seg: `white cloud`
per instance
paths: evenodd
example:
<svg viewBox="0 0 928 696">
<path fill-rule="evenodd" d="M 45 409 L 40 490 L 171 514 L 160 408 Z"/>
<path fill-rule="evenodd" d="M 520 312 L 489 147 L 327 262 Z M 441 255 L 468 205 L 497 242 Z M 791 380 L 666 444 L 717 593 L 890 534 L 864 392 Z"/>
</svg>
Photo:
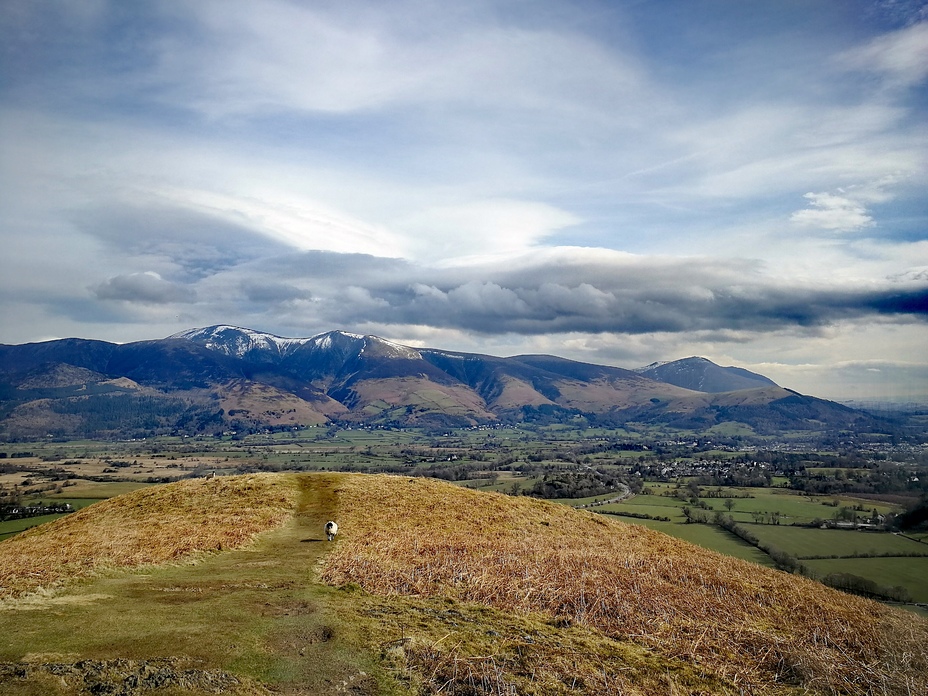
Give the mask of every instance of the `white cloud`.
<svg viewBox="0 0 928 696">
<path fill-rule="evenodd" d="M 557 231 L 580 222 L 578 216 L 544 203 L 496 198 L 423 208 L 403 218 L 394 221 L 394 229 L 402 232 L 407 239 L 412 257 L 423 260 L 441 261 L 443 266 L 463 263 L 483 263 L 495 257 L 505 258 L 524 253 Z"/>
<path fill-rule="evenodd" d="M 408 245 L 402 237 L 381 226 L 368 223 L 304 195 L 290 193 L 285 187 L 271 188 L 266 181 L 253 181 L 251 191 L 240 190 L 230 193 L 191 188 L 156 189 L 146 193 L 152 197 L 206 215 L 213 216 L 230 224 L 237 224 L 296 249 L 307 250 L 323 250 L 344 253 L 368 253 L 386 256 L 398 256 L 405 252 Z"/>
<path fill-rule="evenodd" d="M 928 21 L 922 21 L 905 28 L 876 38 L 862 46 L 846 52 L 839 56 L 839 61 L 851 68 L 881 75 L 887 86 L 894 88 L 915 86 L 925 80 L 928 75 Z"/>
<path fill-rule="evenodd" d="M 158 43 L 159 65 L 153 81 L 160 84 L 163 97 L 217 118 L 288 110 L 342 114 L 394 108 L 401 105 L 467 109 L 472 119 L 477 108 L 519 108 L 577 115 L 591 110 L 604 119 L 635 110 L 622 108 L 625 99 L 643 96 L 639 65 L 614 47 L 605 50 L 583 35 L 569 31 L 508 27 L 499 22 L 492 7 L 478 4 L 457 8 L 444 3 L 400 2 L 385 6 L 378 3 L 348 2 L 328 6 L 270 0 L 259 3 L 230 0 L 203 0 L 186 6 L 178 14 L 194 21 L 200 40 L 190 41 L 188 36 L 166 37 Z M 613 106 L 612 115 L 601 110 Z"/>
<path fill-rule="evenodd" d="M 794 212 L 789 219 L 795 224 L 803 226 L 839 232 L 847 232 L 856 231 L 873 225 L 873 219 L 868 213 L 866 208 L 859 203 L 845 196 L 826 193 L 805 193 L 804 197 L 810 201 L 808 208 Z"/>
<path fill-rule="evenodd" d="M 893 104 L 871 103 L 850 106 L 838 105 L 767 103 L 749 103 L 741 109 L 703 119 L 680 128 L 673 134 L 690 151 L 701 153 L 685 163 L 693 173 L 665 190 L 668 194 L 688 203 L 701 199 L 753 199 L 794 192 L 798 189 L 828 188 L 853 182 L 887 180 L 894 177 L 903 179 L 923 175 L 928 148 L 905 127 L 901 127 L 908 115 L 907 110 Z"/>
</svg>

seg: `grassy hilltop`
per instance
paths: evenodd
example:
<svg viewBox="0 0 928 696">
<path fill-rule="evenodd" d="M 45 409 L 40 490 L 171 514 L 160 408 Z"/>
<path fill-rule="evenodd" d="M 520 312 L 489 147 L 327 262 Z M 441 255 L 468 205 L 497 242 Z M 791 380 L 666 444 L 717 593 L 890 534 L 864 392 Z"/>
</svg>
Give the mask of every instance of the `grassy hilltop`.
<svg viewBox="0 0 928 696">
<path fill-rule="evenodd" d="M 340 474 L 279 474 L 190 480 L 122 495 L 0 543 L 0 692 L 5 694 L 344 693 L 558 694 L 918 694 L 928 691 L 928 622 L 870 601 L 842 594 L 807 580 L 703 550 L 648 529 L 542 501 L 477 492 L 428 479 Z M 342 530 L 334 545 L 323 542 L 324 520 L 337 519 Z"/>
</svg>

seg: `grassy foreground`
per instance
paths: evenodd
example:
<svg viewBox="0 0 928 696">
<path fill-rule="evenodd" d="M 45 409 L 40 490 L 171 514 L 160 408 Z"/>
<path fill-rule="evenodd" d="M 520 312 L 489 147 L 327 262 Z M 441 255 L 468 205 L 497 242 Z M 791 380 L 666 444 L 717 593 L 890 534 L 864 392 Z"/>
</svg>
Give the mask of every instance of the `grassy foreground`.
<svg viewBox="0 0 928 696">
<path fill-rule="evenodd" d="M 284 474 L 193 480 L 145 489 L 101 503 L 0 544 L 0 694 L 113 694 L 421 694 L 920 694 L 928 691 L 928 621 L 797 578 L 709 552 L 644 528 L 546 502 L 471 491 L 428 479 L 337 474 Z M 324 520 L 337 519 L 341 529 L 334 545 L 323 542 Z"/>
<path fill-rule="evenodd" d="M 491 607 L 507 616 L 533 620 L 536 632 L 501 631 L 491 646 L 469 641 L 455 625 L 439 643 L 418 645 L 412 635 L 395 637 L 410 648 L 406 656 L 439 688 L 445 680 L 472 676 L 466 668 L 492 656 L 501 693 L 552 693 L 579 688 L 585 693 L 786 693 L 911 694 L 928 692 L 928 622 L 872 602 L 831 590 L 814 582 L 703 550 L 648 529 L 542 501 L 455 489 L 434 480 L 379 476 L 346 478 L 338 487 L 341 523 L 350 531 L 326 561 L 322 578 L 336 585 L 354 583 L 371 595 L 429 597 Z M 594 648 L 572 651 L 542 626 L 577 627 Z"/>
<path fill-rule="evenodd" d="M 393 681 L 361 646 L 358 629 L 334 613 L 332 599 L 340 592 L 315 581 L 320 559 L 328 546 L 321 530 L 336 508 L 332 477 L 265 474 L 183 482 L 154 487 L 104 502 L 0 544 L 4 599 L 0 601 L 0 691 L 5 696 L 62 696 L 74 694 L 174 695 L 223 693 L 235 696 L 266 696 L 270 694 L 391 693 Z"/>
<path fill-rule="evenodd" d="M 291 481 L 281 477 L 253 475 L 238 477 L 187 480 L 167 486 L 146 488 L 103 501 L 58 520 L 53 527 L 37 527 L 7 541 L 0 556 L 0 598 L 40 588 L 50 589 L 59 581 L 101 572 L 107 568 L 123 568 L 174 561 L 196 552 L 212 551 L 238 547 L 250 540 L 256 533 L 278 525 L 291 515 L 296 503 L 296 491 Z"/>
</svg>

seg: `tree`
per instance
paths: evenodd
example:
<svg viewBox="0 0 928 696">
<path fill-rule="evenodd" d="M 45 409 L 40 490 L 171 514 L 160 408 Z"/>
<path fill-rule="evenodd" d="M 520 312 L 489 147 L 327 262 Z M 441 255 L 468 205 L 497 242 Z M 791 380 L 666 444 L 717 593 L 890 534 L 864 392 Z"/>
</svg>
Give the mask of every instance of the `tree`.
<svg viewBox="0 0 928 696">
<path fill-rule="evenodd" d="M 736 504 L 732 498 L 727 498 L 724 503 L 725 506 L 730 513 Z"/>
</svg>

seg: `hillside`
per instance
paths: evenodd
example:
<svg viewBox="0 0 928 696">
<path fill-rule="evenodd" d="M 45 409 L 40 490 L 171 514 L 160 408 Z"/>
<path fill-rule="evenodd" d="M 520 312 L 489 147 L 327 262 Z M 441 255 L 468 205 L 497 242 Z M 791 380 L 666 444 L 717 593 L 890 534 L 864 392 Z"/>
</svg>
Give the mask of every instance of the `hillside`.
<svg viewBox="0 0 928 696">
<path fill-rule="evenodd" d="M 717 393 L 777 386 L 773 381 L 762 375 L 737 367 L 722 367 L 703 357 L 691 357 L 669 362 L 655 363 L 635 371 L 642 375 L 663 382 L 691 390 L 709 393 Z"/>
<path fill-rule="evenodd" d="M 310 338 L 293 339 L 222 325 L 183 332 L 165 339 L 119 345 L 75 339 L 0 347 L 0 439 L 139 438 L 163 434 L 209 434 L 291 428 L 335 422 L 395 427 L 447 428 L 525 421 L 555 423 L 583 416 L 592 425 L 623 427 L 627 422 L 701 431 L 732 422 L 764 436 L 795 430 L 885 432 L 894 426 L 889 421 L 832 402 L 782 389 L 763 377 L 737 368 L 721 368 L 703 359 L 689 359 L 641 373 L 543 355 L 500 357 L 405 346 L 374 336 L 333 331 Z M 689 388 L 675 384 L 665 372 L 676 364 L 674 375 L 689 374 Z"/>
<path fill-rule="evenodd" d="M 161 693 L 264 693 L 641 694 L 913 694 L 928 689 L 928 621 L 799 578 L 712 553 L 643 528 L 546 502 L 471 491 L 432 480 L 403 477 L 327 474 L 319 475 L 269 475 L 185 481 L 116 498 L 0 544 L 0 568 L 5 568 L 0 614 L 7 629 L 0 644 L 0 683 L 3 693 L 75 693 L 92 685 L 96 693 L 146 694 L 162 673 Z M 322 542 L 322 522 L 337 518 L 341 531 L 334 545 Z M 153 546 L 170 550 L 156 558 L 148 550 Z M 235 537 L 216 542 L 219 531 Z"/>
</svg>

